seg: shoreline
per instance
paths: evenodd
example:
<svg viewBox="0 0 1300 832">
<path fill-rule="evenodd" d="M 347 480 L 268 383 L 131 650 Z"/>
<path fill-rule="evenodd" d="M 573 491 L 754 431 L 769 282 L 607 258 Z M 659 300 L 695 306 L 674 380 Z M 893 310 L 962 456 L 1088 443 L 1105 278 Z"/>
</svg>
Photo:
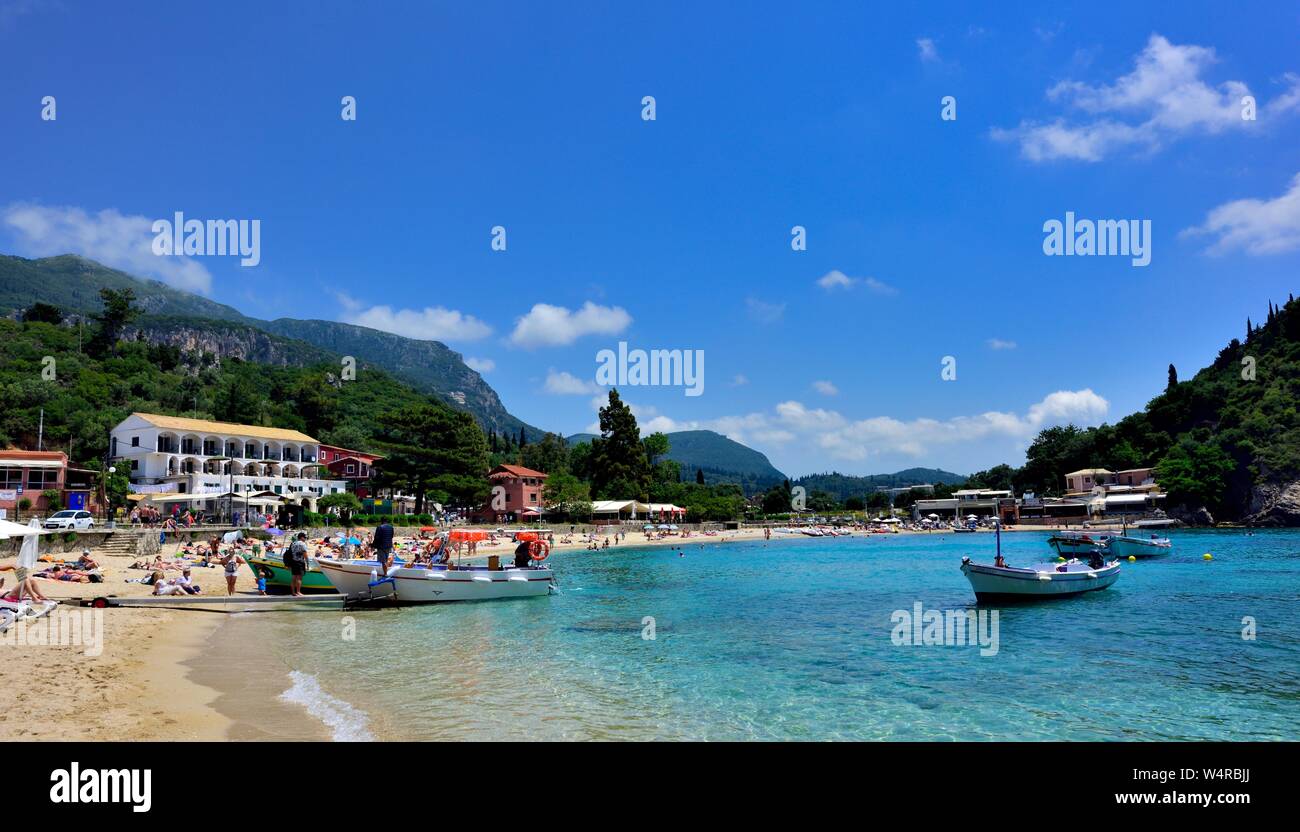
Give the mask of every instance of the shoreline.
<svg viewBox="0 0 1300 832">
<path fill-rule="evenodd" d="M 103 617 L 102 654 L 87 657 L 79 647 L 0 645 L 0 660 L 10 677 L 24 682 L 0 717 L 0 739 L 265 741 L 332 740 L 341 732 L 305 701 L 284 701 L 282 694 L 313 682 L 298 676 L 271 651 L 250 649 L 250 644 L 269 636 L 260 612 L 228 614 L 198 610 L 122 608 L 101 611 L 65 606 L 80 613 L 99 612 Z M 144 577 L 145 571 L 127 569 L 135 558 L 96 555 L 104 566 L 105 584 L 95 585 L 41 581 L 42 590 L 52 598 L 70 599 L 102 594 L 149 595 L 150 588 L 123 579 Z M 644 540 L 639 532 L 631 532 L 626 541 L 599 552 L 657 547 L 681 548 L 764 539 L 763 528 L 742 529 Z M 225 593 L 219 569 L 194 569 L 195 577 L 208 595 Z M 505 541 L 494 546 L 481 545 L 473 561 L 510 552 L 513 546 Z M 236 593 L 254 593 L 256 584 L 249 569 L 240 570 Z M 555 544 L 554 551 L 591 552 L 582 541 Z M 1006 532 L 1053 532 L 1056 527 L 1020 526 Z M 949 535 L 952 530 L 900 531 L 899 535 Z M 769 541 L 816 539 L 800 534 L 778 534 Z M 892 537 L 855 531 L 854 538 Z M 173 555 L 180 545 L 168 544 L 164 550 Z"/>
</svg>

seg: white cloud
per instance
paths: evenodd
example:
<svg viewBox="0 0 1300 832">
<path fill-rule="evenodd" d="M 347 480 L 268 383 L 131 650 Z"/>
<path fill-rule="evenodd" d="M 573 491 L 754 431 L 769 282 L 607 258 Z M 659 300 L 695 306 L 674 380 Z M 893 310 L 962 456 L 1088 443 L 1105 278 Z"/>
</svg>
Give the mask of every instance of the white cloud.
<svg viewBox="0 0 1300 832">
<path fill-rule="evenodd" d="M 467 366 L 481 374 L 492 372 L 496 366 L 495 361 L 489 358 L 467 357 L 464 361 Z"/>
<path fill-rule="evenodd" d="M 746 298 L 747 311 L 750 318 L 758 323 L 769 324 L 777 322 L 783 317 L 786 306 L 784 303 L 774 303 L 763 301 L 753 298 Z"/>
<path fill-rule="evenodd" d="M 706 420 L 675 420 L 651 407 L 629 404 L 645 432 L 648 424 L 665 432 L 700 429 L 714 430 L 744 444 L 773 446 L 794 444 L 810 458 L 820 453 L 840 461 L 860 461 L 879 454 L 903 454 L 920 458 L 938 446 L 982 442 L 1001 438 L 1026 444 L 1042 429 L 1060 424 L 1097 425 L 1106 417 L 1110 403 L 1090 389 L 1054 392 L 1029 407 L 1025 413 L 991 411 L 980 414 L 939 419 L 923 417 L 902 420 L 885 415 L 853 420 L 834 410 L 809 407 L 798 401 L 785 401 L 766 411 Z M 593 408 L 604 404 L 603 396 L 593 400 Z"/>
<path fill-rule="evenodd" d="M 859 278 L 850 277 L 838 270 L 831 270 L 816 281 L 818 286 L 828 291 L 833 291 L 837 289 L 848 289 L 860 283 L 874 293 L 882 295 L 897 295 L 898 289 L 873 277 Z"/>
<path fill-rule="evenodd" d="M 593 381 L 581 379 L 567 372 L 550 369 L 547 375 L 544 387 L 546 393 L 558 395 L 584 395 L 598 392 L 601 388 Z"/>
<path fill-rule="evenodd" d="M 995 140 L 1019 143 L 1022 156 L 1033 161 L 1060 159 L 1098 161 L 1123 151 L 1154 152 L 1173 139 L 1197 133 L 1213 135 L 1231 130 L 1251 130 L 1256 123 L 1242 118 L 1242 98 L 1251 93 L 1246 83 L 1231 79 L 1212 86 L 1201 77 L 1218 61 L 1213 47 L 1174 44 L 1160 34 L 1152 34 L 1142 52 L 1135 57 L 1133 70 L 1112 83 L 1095 85 L 1073 80 L 1060 81 L 1047 91 L 1048 98 L 1096 119 L 1074 124 L 1061 117 L 1045 123 L 1026 119 L 1013 129 L 994 128 L 990 133 Z M 1287 91 L 1263 107 L 1263 114 L 1276 115 L 1300 108 L 1300 76 L 1286 75 Z"/>
<path fill-rule="evenodd" d="M 1271 199 L 1242 199 L 1226 203 L 1211 210 L 1202 225 L 1184 230 L 1180 236 L 1212 235 L 1217 238 L 1207 250 L 1212 254 L 1220 254 L 1239 249 L 1253 255 L 1277 254 L 1300 248 L 1300 173 L 1292 179 L 1289 191 Z"/>
<path fill-rule="evenodd" d="M 528 313 L 518 319 L 511 337 L 512 343 L 527 348 L 568 345 L 584 336 L 593 334 L 610 335 L 621 333 L 631 324 L 632 318 L 623 308 L 596 305 L 589 301 L 576 311 L 544 303 L 535 304 Z"/>
<path fill-rule="evenodd" d="M 1017 344 L 1015 341 L 1005 340 L 997 338 L 992 338 L 987 341 L 988 346 L 994 350 L 1012 350 L 1017 348 Z"/>
<path fill-rule="evenodd" d="M 178 289 L 206 294 L 211 290 L 211 275 L 205 266 L 196 260 L 182 256 L 158 256 L 152 252 L 154 218 L 137 215 L 124 215 L 111 208 L 91 214 L 80 208 L 67 206 L 44 206 L 25 203 L 12 203 L 0 211 L 2 222 L 16 232 L 17 250 L 26 256 L 43 257 L 72 253 L 81 255 L 134 275 L 155 278 Z"/>
<path fill-rule="evenodd" d="M 818 286 L 829 291 L 838 288 L 849 288 L 856 282 L 854 278 L 849 277 L 839 270 L 832 270 L 820 278 L 816 281 Z"/>
<path fill-rule="evenodd" d="M 460 312 L 442 307 L 426 307 L 422 309 L 394 309 L 386 304 L 368 307 L 344 294 L 338 294 L 339 299 L 344 308 L 341 320 L 348 323 L 388 332 L 417 340 L 436 340 L 446 342 L 472 341 L 481 339 L 491 334 L 491 327 L 478 319 Z"/>
<path fill-rule="evenodd" d="M 736 374 L 731 383 L 732 386 L 743 386 L 749 384 L 749 379 L 743 374 Z"/>
<path fill-rule="evenodd" d="M 839 391 L 837 387 L 832 382 L 824 380 L 813 381 L 813 388 L 819 393 L 826 396 L 833 396 L 838 395 Z"/>
<path fill-rule="evenodd" d="M 919 38 L 915 41 L 918 51 L 918 55 L 921 61 L 928 63 L 937 62 L 940 60 L 935 43 L 932 38 Z"/>
</svg>

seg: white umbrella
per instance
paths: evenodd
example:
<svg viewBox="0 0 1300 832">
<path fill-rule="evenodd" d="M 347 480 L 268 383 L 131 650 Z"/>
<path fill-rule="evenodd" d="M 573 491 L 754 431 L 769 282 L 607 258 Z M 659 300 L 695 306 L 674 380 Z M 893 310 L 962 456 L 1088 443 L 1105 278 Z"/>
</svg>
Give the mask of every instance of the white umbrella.
<svg viewBox="0 0 1300 832">
<path fill-rule="evenodd" d="M 933 514 L 929 514 L 927 519 L 939 519 L 939 515 L 935 514 L 931 513 Z"/>
<path fill-rule="evenodd" d="M 24 525 L 6 520 L 0 520 L 0 539 L 7 539 L 13 537 L 23 537 L 48 533 L 44 529 L 40 528 L 40 521 L 34 518 L 31 522 L 37 524 L 34 526 Z"/>
<path fill-rule="evenodd" d="M 39 545 L 38 538 L 43 533 L 39 520 L 33 518 L 26 528 L 27 532 L 24 536 L 17 560 L 17 566 L 28 570 L 36 568 Z"/>
</svg>

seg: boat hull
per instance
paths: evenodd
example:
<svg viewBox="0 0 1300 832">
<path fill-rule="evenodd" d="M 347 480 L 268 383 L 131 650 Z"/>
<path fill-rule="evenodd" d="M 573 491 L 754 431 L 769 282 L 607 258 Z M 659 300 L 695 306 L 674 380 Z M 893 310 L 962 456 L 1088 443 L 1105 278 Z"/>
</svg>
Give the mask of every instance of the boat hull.
<svg viewBox="0 0 1300 832">
<path fill-rule="evenodd" d="M 1172 545 L 1168 540 L 1162 539 L 1155 540 L 1127 537 L 1114 537 L 1109 541 L 1108 550 L 1111 555 L 1124 558 L 1130 557 L 1141 558 L 1158 557 L 1170 554 L 1172 550 Z"/>
<path fill-rule="evenodd" d="M 287 592 L 291 590 L 291 573 L 278 558 L 253 555 L 244 558 L 256 577 L 265 578 L 267 591 L 283 591 Z M 336 589 L 321 571 L 315 561 L 311 560 L 303 577 L 302 588 L 303 592 L 334 593 Z"/>
<path fill-rule="evenodd" d="M 975 564 L 965 559 L 961 567 L 979 601 L 1014 601 L 1063 598 L 1105 589 L 1115 583 L 1120 573 L 1119 561 L 1114 561 L 1099 569 L 1092 569 L 1080 564 L 1070 564 L 1068 572 L 1057 572 L 1051 563 L 1035 569 L 1004 568 Z"/>
<path fill-rule="evenodd" d="M 455 569 L 398 566 L 390 571 L 385 581 L 377 583 L 377 562 L 321 560 L 321 570 L 339 592 L 350 597 L 366 599 L 391 599 L 404 604 L 417 604 L 507 598 L 531 597 L 549 594 L 553 583 L 553 571 L 547 566 L 491 570 L 484 566 L 463 567 Z"/>
</svg>

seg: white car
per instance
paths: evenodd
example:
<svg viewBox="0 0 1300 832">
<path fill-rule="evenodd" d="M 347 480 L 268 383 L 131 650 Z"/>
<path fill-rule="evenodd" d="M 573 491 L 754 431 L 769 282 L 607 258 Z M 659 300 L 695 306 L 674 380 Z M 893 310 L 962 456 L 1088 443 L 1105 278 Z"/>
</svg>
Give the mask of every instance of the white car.
<svg viewBox="0 0 1300 832">
<path fill-rule="evenodd" d="M 55 513 L 44 521 L 44 529 L 88 530 L 94 526 L 93 516 L 89 511 L 81 510 L 66 510 Z"/>
</svg>

